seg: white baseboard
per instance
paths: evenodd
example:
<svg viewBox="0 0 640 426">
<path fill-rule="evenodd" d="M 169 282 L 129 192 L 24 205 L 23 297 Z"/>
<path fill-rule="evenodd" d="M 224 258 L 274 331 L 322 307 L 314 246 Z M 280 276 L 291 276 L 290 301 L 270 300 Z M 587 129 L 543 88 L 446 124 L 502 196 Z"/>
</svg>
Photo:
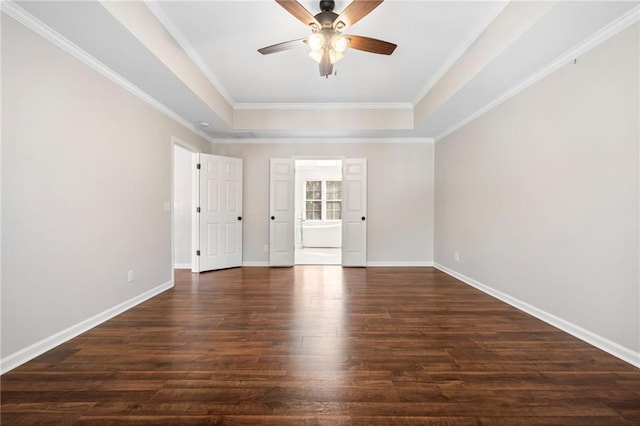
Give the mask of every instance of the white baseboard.
<svg viewBox="0 0 640 426">
<path fill-rule="evenodd" d="M 640 369 L 640 352 L 636 352 L 610 340 L 538 308 L 466 276 L 437 263 L 433 263 L 435 268 L 475 288 L 508 304 L 537 318 L 563 331 L 612 355 Z"/>
<path fill-rule="evenodd" d="M 367 267 L 433 267 L 434 265 L 432 261 L 371 261 L 366 264 Z M 268 267 L 270 262 L 266 261 L 244 261 L 242 265 L 244 267 Z"/>
<path fill-rule="evenodd" d="M 0 360 L 0 374 L 3 374 L 27 362 L 53 348 L 120 314 L 137 305 L 174 286 L 173 280 L 171 280 L 102 312 L 68 328 L 43 339 Z"/>
<path fill-rule="evenodd" d="M 243 261 L 242 266 L 245 267 L 267 267 L 269 266 L 269 262 L 267 261 Z"/>
<path fill-rule="evenodd" d="M 175 264 L 174 265 L 174 269 L 187 269 L 191 270 L 192 269 L 192 265 L 190 264 L 181 263 L 177 263 Z"/>
<path fill-rule="evenodd" d="M 432 261 L 368 261 L 366 265 L 368 267 L 433 267 L 434 265 Z"/>
</svg>

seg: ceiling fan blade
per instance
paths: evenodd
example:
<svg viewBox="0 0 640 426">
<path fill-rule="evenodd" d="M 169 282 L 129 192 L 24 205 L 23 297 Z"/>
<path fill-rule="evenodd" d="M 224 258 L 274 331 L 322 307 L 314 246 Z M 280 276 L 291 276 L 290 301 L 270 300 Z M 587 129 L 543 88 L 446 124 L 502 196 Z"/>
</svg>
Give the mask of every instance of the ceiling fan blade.
<svg viewBox="0 0 640 426">
<path fill-rule="evenodd" d="M 344 29 L 353 25 L 367 15 L 383 2 L 383 0 L 353 0 L 334 21 L 334 28 L 335 28 L 341 31 Z"/>
<path fill-rule="evenodd" d="M 306 46 L 306 39 L 296 39 L 298 40 L 293 40 L 285 42 L 280 43 L 259 49 L 258 48 L 258 52 L 264 55 L 271 54 L 287 50 Z"/>
<path fill-rule="evenodd" d="M 394 51 L 397 45 L 392 43 L 377 39 L 362 36 L 352 35 L 345 35 L 346 38 L 349 39 L 349 47 L 355 49 L 367 52 L 380 54 L 387 55 L 391 55 Z"/>
<path fill-rule="evenodd" d="M 321 26 L 313 15 L 303 6 L 295 0 L 276 0 L 277 3 L 285 9 L 291 14 L 307 26 L 316 25 L 319 29 Z"/>
</svg>

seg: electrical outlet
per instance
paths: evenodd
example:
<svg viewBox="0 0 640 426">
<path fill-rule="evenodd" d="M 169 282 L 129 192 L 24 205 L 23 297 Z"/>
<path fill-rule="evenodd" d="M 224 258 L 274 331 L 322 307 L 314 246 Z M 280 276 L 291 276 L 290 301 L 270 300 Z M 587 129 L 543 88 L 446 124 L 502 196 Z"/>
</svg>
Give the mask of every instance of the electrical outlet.
<svg viewBox="0 0 640 426">
<path fill-rule="evenodd" d="M 459 252 L 455 251 L 454 254 L 454 258 L 456 262 L 459 262 L 460 259 Z"/>
<path fill-rule="evenodd" d="M 267 244 L 265 244 L 263 249 L 265 253 L 268 253 L 269 251 L 269 245 Z"/>
<path fill-rule="evenodd" d="M 128 272 L 128 282 L 130 282 L 134 281 L 134 272 L 135 271 L 131 270 L 129 271 Z"/>
</svg>

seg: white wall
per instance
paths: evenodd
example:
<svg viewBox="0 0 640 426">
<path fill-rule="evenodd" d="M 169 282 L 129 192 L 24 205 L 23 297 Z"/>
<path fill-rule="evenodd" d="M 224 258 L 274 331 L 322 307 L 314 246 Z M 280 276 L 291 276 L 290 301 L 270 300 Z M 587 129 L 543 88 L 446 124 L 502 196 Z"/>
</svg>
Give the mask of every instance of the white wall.
<svg viewBox="0 0 640 426">
<path fill-rule="evenodd" d="M 436 144 L 435 249 L 436 263 L 527 305 L 540 314 L 583 337 L 640 364 L 639 200 L 639 50 L 639 25 L 635 24 L 577 59 L 577 63 L 567 65 Z M 454 259 L 454 251 L 459 252 L 459 262 Z"/>
<path fill-rule="evenodd" d="M 174 145 L 174 182 L 174 266 L 177 268 L 191 268 L 192 218 L 192 179 L 193 175 L 192 160 L 192 152 L 178 145 Z"/>
<path fill-rule="evenodd" d="M 172 135 L 204 150 L 210 150 L 210 144 L 55 46 L 11 19 L 2 14 L 2 351 L 3 367 L 33 355 L 51 343 L 59 343 L 60 333 L 87 323 L 93 317 L 172 283 L 171 244 L 171 213 L 163 208 L 171 199 L 171 165 Z M 134 270 L 134 282 L 127 282 L 128 270 Z"/>
<path fill-rule="evenodd" d="M 433 260 L 433 143 L 350 143 L 347 139 L 344 143 L 259 143 L 215 144 L 218 154 L 243 158 L 245 167 L 244 184 L 244 218 L 243 261 L 248 262 L 268 262 L 268 255 L 262 248 L 268 243 L 269 219 L 269 158 L 290 158 L 296 156 L 342 156 L 350 158 L 368 158 L 368 174 L 367 259 L 370 264 L 430 264 Z"/>
</svg>

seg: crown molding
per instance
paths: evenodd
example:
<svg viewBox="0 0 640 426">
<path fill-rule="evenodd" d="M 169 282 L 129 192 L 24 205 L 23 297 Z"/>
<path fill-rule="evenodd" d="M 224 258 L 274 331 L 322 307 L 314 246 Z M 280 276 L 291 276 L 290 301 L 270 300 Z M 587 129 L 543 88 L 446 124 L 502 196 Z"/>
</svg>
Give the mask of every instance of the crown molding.
<svg viewBox="0 0 640 426">
<path fill-rule="evenodd" d="M 636 7 L 583 41 L 498 97 L 493 101 L 433 138 L 249 138 L 244 139 L 232 138 L 217 138 L 208 134 L 151 96 L 42 22 L 27 12 L 11 0 L 3 0 L 0 4 L 0 11 L 6 14 L 123 88 L 194 133 L 211 143 L 316 143 L 320 141 L 324 143 L 426 143 L 431 143 L 439 141 L 507 100 L 584 53 L 617 34 L 640 20 L 640 5 Z M 412 110 L 414 106 L 413 102 L 367 103 L 239 103 L 233 104 L 233 110 L 386 110 Z M 229 97 L 221 85 L 202 60 L 189 45 L 158 8 L 150 3 L 146 3 L 150 10 L 160 21 L 227 101 Z M 438 81 L 439 75 L 446 71 L 468 47 L 474 41 L 470 39 L 457 52 L 450 57 L 442 68 L 425 88 L 426 93 Z M 484 31 L 485 27 L 477 33 Z"/>
<path fill-rule="evenodd" d="M 336 137 L 327 138 L 317 137 L 307 137 L 303 138 L 272 138 L 236 139 L 232 138 L 226 139 L 215 139 L 216 144 L 306 144 L 357 144 L 355 143 L 368 144 L 431 144 L 435 143 L 434 138 L 427 137 L 421 138 L 412 137 L 406 138 L 391 138 L 387 137 L 383 138 L 367 138 L 357 137 L 359 138 L 349 137 L 342 138 Z"/>
<path fill-rule="evenodd" d="M 206 63 L 189 42 L 182 32 L 177 28 L 173 22 L 161 8 L 159 2 L 147 1 L 145 0 L 145 4 L 152 13 L 165 28 L 183 50 L 222 96 L 226 100 L 229 105 L 233 106 L 234 102 L 232 98 L 219 80 L 209 68 Z"/>
<path fill-rule="evenodd" d="M 474 32 L 447 57 L 444 62 L 433 75 L 427 83 L 414 99 L 413 105 L 417 105 L 440 80 L 446 73 L 464 54 L 477 39 L 491 24 L 503 10 L 509 2 L 509 0 L 501 0 L 503 3 L 493 14 L 488 17 L 487 21 L 479 25 Z"/>
<path fill-rule="evenodd" d="M 413 110 L 413 104 L 409 102 L 392 102 L 388 103 L 303 103 L 236 103 L 233 110 L 362 110 L 401 109 Z"/>
<path fill-rule="evenodd" d="M 601 30 L 588 37 L 576 46 L 558 57 L 521 82 L 517 84 L 490 103 L 485 106 L 450 128 L 444 131 L 435 137 L 436 142 L 451 134 L 527 88 L 563 66 L 629 27 L 640 20 L 640 5 L 636 7 L 601 29 Z"/>
<path fill-rule="evenodd" d="M 106 77 L 140 99 L 199 136 L 211 143 L 215 142 L 211 137 L 184 118 L 176 113 L 160 102 L 117 73 L 57 32 L 27 12 L 12 1 L 8 0 L 3 0 L 0 4 L 0 10 L 34 32 L 80 61 L 102 75 Z"/>
</svg>

